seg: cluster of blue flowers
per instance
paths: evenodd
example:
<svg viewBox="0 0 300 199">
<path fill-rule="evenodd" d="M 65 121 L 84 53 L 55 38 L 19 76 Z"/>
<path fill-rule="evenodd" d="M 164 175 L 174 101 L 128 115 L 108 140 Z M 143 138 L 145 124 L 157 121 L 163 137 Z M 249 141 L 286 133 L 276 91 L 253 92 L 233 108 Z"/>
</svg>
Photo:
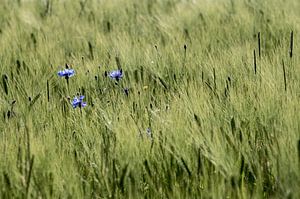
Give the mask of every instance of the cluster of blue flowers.
<svg viewBox="0 0 300 199">
<path fill-rule="evenodd" d="M 82 108 L 88 105 L 87 104 L 86 102 L 83 102 L 83 100 L 85 96 L 81 95 L 82 96 L 75 96 L 72 102 L 71 103 L 73 108 L 78 108 L 76 107 Z M 68 78 L 74 76 L 75 74 L 75 70 L 73 69 L 69 69 L 67 68 L 65 69 L 57 72 L 58 76 L 66 78 L 68 81 Z M 115 80 L 118 81 L 123 77 L 123 73 L 122 69 L 118 69 L 110 72 L 109 75 L 110 78 Z M 124 89 L 125 94 L 128 95 L 128 89 Z"/>
<path fill-rule="evenodd" d="M 64 77 L 67 78 L 71 77 L 75 75 L 75 73 L 74 69 L 65 69 L 63 70 L 58 72 L 58 74 L 60 77 Z"/>
<path fill-rule="evenodd" d="M 118 81 L 123 77 L 123 73 L 121 68 L 120 70 L 117 70 L 110 72 L 109 77 L 112 79 L 116 79 L 114 80 Z"/>
<path fill-rule="evenodd" d="M 76 107 L 82 108 L 86 106 L 88 104 L 85 102 L 83 102 L 84 96 L 83 95 L 79 96 L 81 97 L 75 96 L 72 102 L 73 109 L 74 108 L 78 108 Z"/>
<path fill-rule="evenodd" d="M 74 109 L 78 107 L 79 109 L 83 108 L 87 106 L 87 102 L 85 102 L 82 100 L 86 97 L 83 95 L 79 95 L 81 96 L 75 96 L 71 103 L 71 104 Z M 65 69 L 57 72 L 58 76 L 63 77 L 67 80 L 67 84 L 69 78 L 75 75 L 75 71 L 76 70 L 67 68 Z M 122 69 L 118 69 L 118 70 L 111 71 L 108 75 L 111 79 L 116 81 L 118 82 L 123 77 L 123 73 Z M 146 130 L 146 134 L 149 139 L 152 140 L 153 138 L 152 131 L 150 127 L 149 126 Z M 129 94 L 129 90 L 128 88 L 124 88 L 124 92 L 126 95 L 127 97 Z M 107 76 L 107 73 L 106 74 Z"/>
</svg>

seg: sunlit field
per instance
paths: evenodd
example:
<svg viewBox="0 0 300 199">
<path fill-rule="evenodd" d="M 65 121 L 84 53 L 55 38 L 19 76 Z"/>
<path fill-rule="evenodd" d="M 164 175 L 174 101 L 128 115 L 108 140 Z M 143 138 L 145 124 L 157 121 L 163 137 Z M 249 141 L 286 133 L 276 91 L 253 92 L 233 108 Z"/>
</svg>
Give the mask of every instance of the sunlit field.
<svg viewBox="0 0 300 199">
<path fill-rule="evenodd" d="M 0 198 L 172 198 L 209 198 L 214 199 L 227 198 L 277 198 L 300 199 L 300 193 L 300 29 L 300 0 L 89 0 L 0 0 L 0 194 Z"/>
</svg>

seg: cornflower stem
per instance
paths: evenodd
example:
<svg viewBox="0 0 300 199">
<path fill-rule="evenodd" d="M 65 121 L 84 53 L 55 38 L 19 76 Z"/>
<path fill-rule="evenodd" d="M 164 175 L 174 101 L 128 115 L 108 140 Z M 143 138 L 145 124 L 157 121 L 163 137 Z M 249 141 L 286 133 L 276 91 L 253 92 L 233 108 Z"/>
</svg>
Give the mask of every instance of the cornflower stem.
<svg viewBox="0 0 300 199">
<path fill-rule="evenodd" d="M 69 93 L 69 77 L 67 76 L 65 77 L 67 84 L 67 89 Z"/>
</svg>

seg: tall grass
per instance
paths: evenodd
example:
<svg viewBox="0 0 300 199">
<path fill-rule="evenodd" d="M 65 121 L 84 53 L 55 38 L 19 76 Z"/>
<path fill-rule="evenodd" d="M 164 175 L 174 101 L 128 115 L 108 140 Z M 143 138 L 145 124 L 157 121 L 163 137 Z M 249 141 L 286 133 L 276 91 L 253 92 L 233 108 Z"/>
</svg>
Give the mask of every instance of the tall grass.
<svg viewBox="0 0 300 199">
<path fill-rule="evenodd" d="M 166 1 L 154 0 L 113 0 L 105 1 L 91 0 L 73 1 L 69 0 L 17 1 L 0 0 L 0 73 L 1 77 L 0 96 L 0 198 L 300 198 L 300 99 L 300 66 L 299 58 L 300 4 L 297 0 L 284 1 L 272 0 L 205 1 L 171 0 Z M 88 106 L 81 109 L 73 109 L 71 103 L 74 95 L 84 95 Z M 56 74 L 67 65 L 75 70 L 76 75 L 67 81 Z M 125 76 L 118 82 L 111 80 L 106 74 L 121 67 Z"/>
</svg>

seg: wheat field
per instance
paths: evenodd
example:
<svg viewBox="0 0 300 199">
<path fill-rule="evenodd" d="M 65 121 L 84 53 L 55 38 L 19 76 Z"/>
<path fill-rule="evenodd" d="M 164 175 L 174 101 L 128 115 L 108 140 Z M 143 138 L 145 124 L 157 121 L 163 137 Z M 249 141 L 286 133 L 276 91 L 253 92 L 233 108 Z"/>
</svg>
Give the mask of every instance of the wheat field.
<svg viewBox="0 0 300 199">
<path fill-rule="evenodd" d="M 300 36 L 300 1 L 294 0 L 82 0 L 0 0 L 0 127 L 0 198 L 212 198 L 300 198 Z"/>
</svg>

